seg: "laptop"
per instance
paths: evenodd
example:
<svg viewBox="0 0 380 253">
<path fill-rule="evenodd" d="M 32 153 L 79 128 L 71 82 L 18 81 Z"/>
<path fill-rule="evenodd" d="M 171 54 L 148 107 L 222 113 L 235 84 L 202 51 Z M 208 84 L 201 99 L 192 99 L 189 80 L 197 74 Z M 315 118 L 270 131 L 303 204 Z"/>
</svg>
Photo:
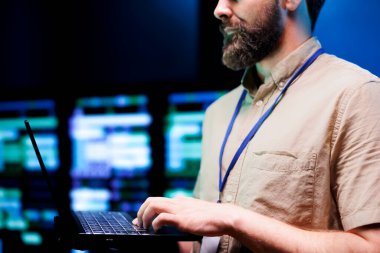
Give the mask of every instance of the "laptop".
<svg viewBox="0 0 380 253">
<path fill-rule="evenodd" d="M 148 242 L 161 242 L 192 241 L 201 240 L 201 236 L 196 235 L 183 232 L 174 227 L 166 226 L 157 231 L 151 229 L 143 229 L 132 224 L 133 218 L 128 213 L 119 211 L 74 211 L 60 203 L 56 189 L 53 186 L 41 155 L 32 130 L 29 121 L 25 120 L 25 127 L 35 151 L 42 173 L 44 177 L 55 204 L 58 214 L 54 219 L 54 226 L 60 243 L 65 246 L 72 249 L 85 250 L 93 248 L 99 249 L 99 247 L 128 248 L 131 243 L 138 243 L 144 245 Z"/>
</svg>

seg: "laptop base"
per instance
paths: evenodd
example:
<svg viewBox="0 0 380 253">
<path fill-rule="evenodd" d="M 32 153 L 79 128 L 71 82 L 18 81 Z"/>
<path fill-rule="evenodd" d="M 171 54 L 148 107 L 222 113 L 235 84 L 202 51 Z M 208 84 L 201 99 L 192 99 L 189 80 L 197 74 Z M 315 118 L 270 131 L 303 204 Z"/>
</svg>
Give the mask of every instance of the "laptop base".
<svg viewBox="0 0 380 253">
<path fill-rule="evenodd" d="M 161 249 L 167 252 L 179 252 L 177 241 L 199 241 L 201 237 L 193 235 L 193 237 L 186 233 L 181 234 L 177 231 L 175 232 L 179 235 L 173 236 L 174 228 L 168 227 L 161 229 L 157 235 L 148 235 L 144 236 L 134 235 L 116 235 L 96 234 L 98 235 L 79 233 L 67 220 L 57 215 L 54 219 L 54 227 L 57 238 L 57 243 L 67 249 L 86 250 L 90 250 L 90 252 L 150 252 L 153 250 Z"/>
</svg>

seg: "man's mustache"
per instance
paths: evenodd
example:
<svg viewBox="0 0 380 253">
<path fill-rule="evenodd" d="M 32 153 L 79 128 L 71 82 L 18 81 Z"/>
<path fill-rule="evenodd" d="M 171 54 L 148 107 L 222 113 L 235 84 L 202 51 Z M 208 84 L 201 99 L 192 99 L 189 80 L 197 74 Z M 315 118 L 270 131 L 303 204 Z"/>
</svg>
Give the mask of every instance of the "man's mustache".
<svg viewBox="0 0 380 253">
<path fill-rule="evenodd" d="M 233 33 L 239 33 L 244 30 L 243 29 L 241 25 L 233 25 L 229 23 L 221 23 L 219 26 L 219 30 L 224 36 L 229 35 Z"/>
</svg>

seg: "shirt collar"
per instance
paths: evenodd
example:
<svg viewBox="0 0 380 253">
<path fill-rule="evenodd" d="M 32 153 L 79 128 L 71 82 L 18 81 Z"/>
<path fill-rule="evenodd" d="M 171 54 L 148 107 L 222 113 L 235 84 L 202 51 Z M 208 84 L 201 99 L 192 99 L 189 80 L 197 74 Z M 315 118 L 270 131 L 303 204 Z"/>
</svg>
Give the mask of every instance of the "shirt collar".
<svg viewBox="0 0 380 253">
<path fill-rule="evenodd" d="M 275 84 L 278 89 L 282 89 L 285 85 L 285 81 L 290 78 L 293 73 L 316 51 L 321 48 L 321 44 L 315 37 L 311 37 L 302 44 L 295 50 L 288 55 L 278 63 L 276 64 L 271 73 L 264 81 L 264 85 L 268 84 Z M 260 80 L 257 75 L 256 67 L 255 66 L 246 69 L 241 80 L 241 83 L 245 89 L 247 89 L 251 95 L 255 94 L 258 88 L 262 84 Z"/>
</svg>

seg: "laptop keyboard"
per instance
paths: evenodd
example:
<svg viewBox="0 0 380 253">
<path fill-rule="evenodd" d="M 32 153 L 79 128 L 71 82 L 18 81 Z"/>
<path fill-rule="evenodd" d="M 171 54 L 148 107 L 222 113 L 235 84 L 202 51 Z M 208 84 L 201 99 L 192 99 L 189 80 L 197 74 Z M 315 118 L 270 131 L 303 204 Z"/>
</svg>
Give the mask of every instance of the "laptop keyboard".
<svg viewBox="0 0 380 253">
<path fill-rule="evenodd" d="M 104 211 L 87 211 L 83 212 L 81 211 L 77 211 L 76 214 L 86 234 L 147 234 L 148 230 L 136 226 L 122 214 L 118 212 Z"/>
</svg>

